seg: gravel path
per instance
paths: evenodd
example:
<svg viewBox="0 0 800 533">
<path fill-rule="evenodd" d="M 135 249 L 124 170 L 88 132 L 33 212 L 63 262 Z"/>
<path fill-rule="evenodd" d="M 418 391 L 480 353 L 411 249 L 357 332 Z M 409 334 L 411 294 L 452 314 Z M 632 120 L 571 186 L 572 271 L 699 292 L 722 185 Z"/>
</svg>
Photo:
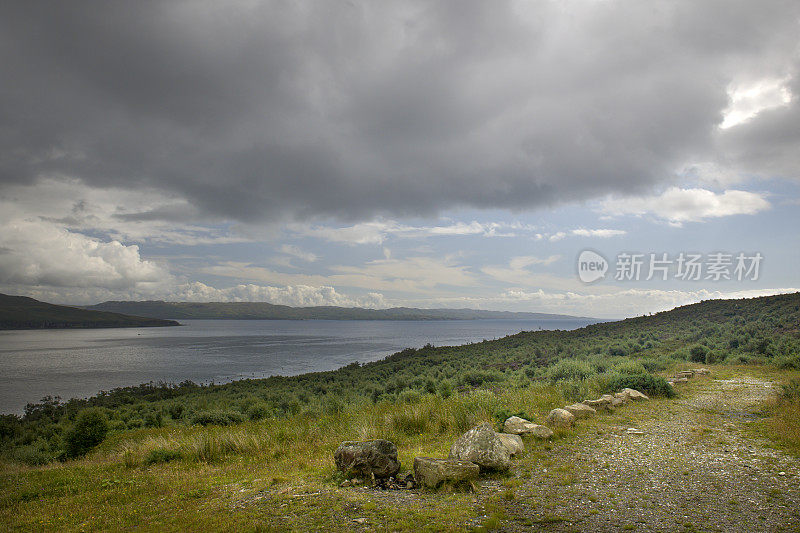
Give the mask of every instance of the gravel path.
<svg viewBox="0 0 800 533">
<path fill-rule="evenodd" d="M 529 530 L 532 526 L 549 531 L 800 531 L 800 460 L 770 448 L 746 431 L 747 424 L 758 418 L 759 405 L 775 393 L 772 383 L 751 378 L 724 381 L 698 377 L 691 394 L 679 399 L 624 406 L 617 414 L 595 418 L 592 429 L 567 442 L 554 443 L 551 450 L 532 451 L 529 457 L 520 462 L 517 473 L 519 486 L 500 500 L 506 512 L 499 530 L 512 531 Z M 501 490 L 492 480 L 484 483 L 485 493 Z M 479 495 L 478 508 L 479 513 L 487 500 Z M 628 427 L 635 426 L 642 434 L 628 432 Z"/>
</svg>

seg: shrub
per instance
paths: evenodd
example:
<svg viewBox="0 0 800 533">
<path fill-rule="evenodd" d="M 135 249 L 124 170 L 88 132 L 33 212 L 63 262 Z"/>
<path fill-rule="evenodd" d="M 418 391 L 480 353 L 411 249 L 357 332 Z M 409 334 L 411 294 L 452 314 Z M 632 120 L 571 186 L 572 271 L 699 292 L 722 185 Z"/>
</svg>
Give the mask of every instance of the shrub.
<svg viewBox="0 0 800 533">
<path fill-rule="evenodd" d="M 48 454 L 37 447 L 30 445 L 26 445 L 14 449 L 10 457 L 12 461 L 21 463 L 30 466 L 41 466 L 47 464 L 52 461 L 53 458 Z"/>
<path fill-rule="evenodd" d="M 562 359 L 550 367 L 548 371 L 548 376 L 552 382 L 578 380 L 583 380 L 595 374 L 595 372 L 591 365 L 584 361 L 580 361 L 573 359 Z"/>
<path fill-rule="evenodd" d="M 407 389 L 398 394 L 398 400 L 402 403 L 409 403 L 414 404 L 420 402 L 422 397 L 418 391 L 411 389 Z"/>
<path fill-rule="evenodd" d="M 192 419 L 192 424 L 205 426 L 214 425 L 225 426 L 231 424 L 239 423 L 243 421 L 242 415 L 233 411 L 203 411 L 196 414 Z"/>
<path fill-rule="evenodd" d="M 644 374 L 648 373 L 642 362 L 629 360 L 615 366 L 614 370 L 616 373 L 629 375 L 632 374 Z"/>
<path fill-rule="evenodd" d="M 485 383 L 500 381 L 504 378 L 497 372 L 489 371 L 477 370 L 475 371 L 470 371 L 466 372 L 460 376 L 459 381 L 461 385 L 468 386 L 477 387 Z"/>
<path fill-rule="evenodd" d="M 706 361 L 706 356 L 708 352 L 708 347 L 698 344 L 691 347 L 689 353 L 689 358 L 692 362 L 705 363 Z"/>
<path fill-rule="evenodd" d="M 80 411 L 73 426 L 67 431 L 64 437 L 65 453 L 67 457 L 78 457 L 84 455 L 101 442 L 103 441 L 109 429 L 108 421 L 102 410 L 95 408 Z"/>
<path fill-rule="evenodd" d="M 255 421 L 270 417 L 272 413 L 271 408 L 263 402 L 259 402 L 252 405 L 248 408 L 247 413 L 247 417 L 251 420 Z"/>
<path fill-rule="evenodd" d="M 647 373 L 641 374 L 613 374 L 607 379 L 604 388 L 604 392 L 612 393 L 627 388 L 631 388 L 649 395 L 656 396 L 663 396 L 669 398 L 675 396 L 675 392 L 672 386 L 670 386 L 664 378 Z"/>
<path fill-rule="evenodd" d="M 182 454 L 179 451 L 161 448 L 157 448 L 150 451 L 143 462 L 147 465 L 150 465 L 160 463 L 164 463 L 182 458 Z"/>
</svg>

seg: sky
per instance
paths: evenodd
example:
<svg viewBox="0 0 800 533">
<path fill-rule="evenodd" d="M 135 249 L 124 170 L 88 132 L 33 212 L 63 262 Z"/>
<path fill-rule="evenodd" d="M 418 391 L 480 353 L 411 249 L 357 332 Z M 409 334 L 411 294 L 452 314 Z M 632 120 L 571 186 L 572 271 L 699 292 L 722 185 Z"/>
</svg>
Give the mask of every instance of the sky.
<svg viewBox="0 0 800 533">
<path fill-rule="evenodd" d="M 0 15 L 0 292 L 68 304 L 90 304 L 107 300 L 260 301 L 292 305 L 462 307 L 616 318 L 646 314 L 709 298 L 744 297 L 800 291 L 800 3 L 794 1 L 403 1 L 77 1 L 2 2 Z M 602 277 L 586 282 L 590 262 L 605 266 Z"/>
</svg>

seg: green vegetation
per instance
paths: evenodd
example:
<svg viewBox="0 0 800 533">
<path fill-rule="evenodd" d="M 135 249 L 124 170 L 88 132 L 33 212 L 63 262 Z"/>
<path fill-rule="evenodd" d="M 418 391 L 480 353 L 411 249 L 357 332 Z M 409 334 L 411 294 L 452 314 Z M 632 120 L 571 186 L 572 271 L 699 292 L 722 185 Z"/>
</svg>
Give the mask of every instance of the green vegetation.
<svg viewBox="0 0 800 533">
<path fill-rule="evenodd" d="M 213 302 L 207 303 L 148 301 L 108 301 L 86 308 L 99 311 L 108 311 L 157 318 L 188 319 L 266 319 L 289 320 L 312 319 L 335 320 L 459 320 L 482 319 L 515 319 L 538 320 L 579 318 L 574 316 L 542 313 L 489 311 L 469 309 L 424 309 L 403 307 L 386 309 L 347 308 L 333 306 L 293 307 L 262 302 Z"/>
<path fill-rule="evenodd" d="M 518 485 L 531 477 L 552 479 L 569 499 L 571 489 L 582 478 L 580 470 L 553 468 L 553 451 L 580 438 L 660 414 L 668 417 L 676 404 L 657 396 L 671 394 L 660 375 L 694 365 L 690 358 L 698 345 L 720 358 L 711 371 L 722 379 L 747 374 L 785 381 L 781 399 L 765 407 L 764 420 L 753 424 L 777 444 L 800 454 L 800 382 L 792 382 L 800 361 L 800 294 L 747 300 L 705 302 L 646 317 L 590 326 L 581 330 L 525 332 L 502 339 L 463 346 L 405 350 L 378 362 L 301 376 L 251 380 L 215 386 L 150 384 L 108 391 L 87 400 L 60 401 L 51 397 L 27 406 L 24 417 L 0 416 L 0 521 L 13 530 L 220 530 L 233 531 L 350 529 L 356 516 L 369 529 L 387 523 L 396 531 L 463 530 L 468 523 L 491 530 L 514 518 L 508 506 L 523 500 L 539 509 L 527 525 L 556 523 L 564 520 L 544 499 L 533 501 Z M 454 438 L 480 422 L 499 423 L 513 413 L 540 423 L 551 408 L 626 386 L 646 390 L 656 396 L 651 402 L 633 403 L 616 413 L 583 421 L 575 432 L 557 432 L 554 443 L 527 440 L 525 454 L 518 461 L 519 478 L 498 476 L 499 492 L 488 496 L 459 491 L 380 499 L 371 491 L 334 489 L 342 480 L 330 459 L 340 441 L 387 438 L 397 444 L 401 463 L 408 469 L 415 456 L 446 456 Z M 679 389 L 684 395 L 704 386 L 701 377 Z M 87 455 L 68 460 L 73 439 Z M 729 438 L 710 431 L 698 431 L 696 439 Z M 104 418 L 109 425 L 104 440 L 101 436 Z M 589 502 L 606 503 L 590 495 Z"/>
<path fill-rule="evenodd" d="M 245 421 L 267 421 L 299 416 L 311 421 L 376 404 L 400 404 L 409 406 L 388 425 L 393 433 L 408 434 L 427 431 L 436 426 L 436 415 L 425 413 L 422 406 L 454 397 L 456 401 L 471 392 L 525 390 L 550 382 L 565 400 L 574 401 L 628 386 L 655 395 L 671 396 L 673 390 L 655 374 L 704 355 L 716 354 L 718 362 L 772 364 L 785 368 L 800 368 L 800 293 L 744 300 L 712 300 L 649 316 L 592 325 L 578 330 L 524 332 L 497 340 L 452 347 L 406 349 L 380 361 L 363 365 L 354 363 L 335 371 L 202 386 L 189 382 L 177 384 L 148 384 L 105 391 L 87 400 L 75 399 L 63 403 L 57 398 L 45 398 L 39 403 L 27 404 L 24 416 L 2 415 L 0 419 L 0 458 L 36 465 L 69 456 L 64 436 L 83 409 L 98 408 L 109 420 L 109 434 L 115 437 L 146 428 L 237 425 Z M 442 427 L 464 429 L 475 419 L 469 412 L 454 412 Z M 511 413 L 528 407 L 509 404 Z M 496 413 L 489 412 L 485 419 L 490 422 Z"/>
<path fill-rule="evenodd" d="M 93 311 L 72 307 L 49 304 L 25 297 L 0 294 L 0 330 L 7 329 L 43 329 L 88 328 L 136 327 L 149 327 L 178 326 L 178 321 L 153 318 L 144 318 L 140 316 L 132 316 L 110 312 Z"/>
</svg>

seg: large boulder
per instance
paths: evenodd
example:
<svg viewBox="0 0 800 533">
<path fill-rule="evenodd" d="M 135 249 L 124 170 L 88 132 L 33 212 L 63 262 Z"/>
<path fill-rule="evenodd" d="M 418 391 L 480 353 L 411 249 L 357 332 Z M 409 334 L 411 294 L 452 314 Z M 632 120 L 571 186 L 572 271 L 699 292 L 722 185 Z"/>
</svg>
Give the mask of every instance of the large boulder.
<svg viewBox="0 0 800 533">
<path fill-rule="evenodd" d="M 453 459 L 438 459 L 422 457 L 416 457 L 413 464 L 414 470 L 414 476 L 416 483 L 422 486 L 430 488 L 434 488 L 443 483 L 449 483 L 456 484 L 468 481 L 479 476 L 480 467 L 472 462 Z"/>
<path fill-rule="evenodd" d="M 597 411 L 593 407 L 580 403 L 569 405 L 564 407 L 564 410 L 568 411 L 574 415 L 576 419 L 587 418 L 596 415 Z"/>
<path fill-rule="evenodd" d="M 710 373 L 709 369 L 705 368 L 697 368 L 699 369 L 694 369 L 694 373 L 698 375 L 706 375 L 710 374 Z"/>
<path fill-rule="evenodd" d="M 482 424 L 468 431 L 456 440 L 451 447 L 449 458 L 472 462 L 478 465 L 483 469 L 496 470 L 501 470 L 509 468 L 511 464 L 511 454 L 507 446 L 489 424 Z"/>
<path fill-rule="evenodd" d="M 575 415 L 564 409 L 558 408 L 551 410 L 547 417 L 547 421 L 546 422 L 549 426 L 557 428 L 569 428 L 573 426 L 575 422 Z"/>
<path fill-rule="evenodd" d="M 629 388 L 625 388 L 622 392 L 626 393 L 629 399 L 633 401 L 638 401 L 649 400 L 648 396 L 634 389 Z"/>
<path fill-rule="evenodd" d="M 502 440 L 504 444 L 509 451 L 512 456 L 522 452 L 524 452 L 525 448 L 522 439 L 519 435 L 506 433 L 497 433 L 498 437 Z"/>
<path fill-rule="evenodd" d="M 390 441 L 380 439 L 364 442 L 348 441 L 341 443 L 334 453 L 334 458 L 337 469 L 353 476 L 368 478 L 373 475 L 377 478 L 384 478 L 395 476 L 400 469 L 400 463 L 397 457 L 397 447 Z"/>
</svg>

